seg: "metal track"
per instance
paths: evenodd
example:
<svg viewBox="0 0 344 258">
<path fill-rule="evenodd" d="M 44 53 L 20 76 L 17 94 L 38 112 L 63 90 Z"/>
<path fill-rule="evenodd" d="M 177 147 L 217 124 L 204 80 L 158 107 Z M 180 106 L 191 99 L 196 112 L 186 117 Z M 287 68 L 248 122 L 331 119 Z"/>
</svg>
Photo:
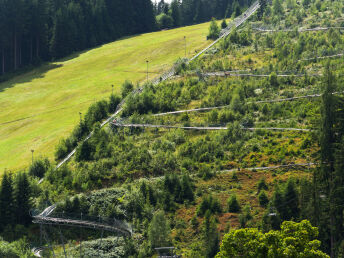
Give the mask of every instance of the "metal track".
<svg viewBox="0 0 344 258">
<path fill-rule="evenodd" d="M 194 127 L 176 126 L 162 125 L 142 124 L 126 124 L 110 123 L 115 127 L 119 127 L 140 128 L 156 128 L 175 129 L 194 130 L 198 130 L 202 131 L 203 130 L 207 131 L 216 130 L 226 130 L 229 128 L 225 127 Z M 260 130 L 264 130 L 283 131 L 294 131 L 307 132 L 311 131 L 310 129 L 290 128 L 240 128 L 243 130 L 253 131 Z"/>
<path fill-rule="evenodd" d="M 255 1 L 247 11 L 233 21 L 228 27 L 221 31 L 221 37 L 215 41 L 203 50 L 189 60 L 188 59 L 188 63 L 194 60 L 212 47 L 218 42 L 222 39 L 229 35 L 233 28 L 237 28 L 254 14 L 258 10 L 260 6 L 259 1 Z M 175 74 L 176 65 L 162 75 L 154 79 L 152 82 L 155 85 L 161 82 L 166 80 L 171 77 Z M 126 101 L 125 98 L 118 106 L 116 112 L 112 115 L 105 121 L 101 124 L 101 128 L 102 127 L 109 123 L 116 116 L 122 111 L 122 108 Z M 76 152 L 77 146 L 72 152 L 68 154 L 66 158 L 61 161 L 56 167 L 55 169 L 57 169 L 70 160 L 71 158 Z M 140 87 L 132 92 L 131 95 L 143 92 L 143 87 Z M 93 134 L 93 130 L 86 138 L 83 142 L 89 140 Z"/>
<path fill-rule="evenodd" d="M 126 226 L 125 227 L 123 222 L 117 220 L 113 220 L 113 223 L 104 223 L 93 221 L 78 219 L 65 218 L 55 217 L 33 216 L 33 223 L 37 224 L 50 225 L 60 225 L 76 227 L 81 227 L 107 231 L 120 233 L 127 236 L 131 236 L 132 232 L 130 228 Z"/>
</svg>

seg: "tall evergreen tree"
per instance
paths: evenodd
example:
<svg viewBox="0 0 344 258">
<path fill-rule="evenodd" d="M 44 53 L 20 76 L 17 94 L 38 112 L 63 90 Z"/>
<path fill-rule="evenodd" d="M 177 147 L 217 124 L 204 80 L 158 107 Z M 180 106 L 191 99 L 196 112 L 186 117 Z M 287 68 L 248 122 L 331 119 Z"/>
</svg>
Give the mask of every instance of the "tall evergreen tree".
<svg viewBox="0 0 344 258">
<path fill-rule="evenodd" d="M 16 222 L 17 224 L 21 224 L 26 226 L 30 224 L 31 220 L 30 214 L 29 214 L 31 207 L 31 191 L 29 182 L 28 177 L 26 173 L 19 173 L 16 177 L 14 183 L 14 209 L 16 218 Z"/>
<path fill-rule="evenodd" d="M 171 4 L 171 16 L 173 19 L 174 27 L 178 27 L 181 26 L 181 18 L 180 5 L 178 0 L 173 0 Z"/>
<path fill-rule="evenodd" d="M 5 172 L 5 173 L 2 179 L 0 191 L 0 222 L 1 220 L 0 227 L 0 231 L 3 230 L 6 225 L 10 225 L 14 223 L 13 217 L 14 213 L 13 212 L 13 192 L 12 179 L 11 175 L 10 175 Z"/>
</svg>

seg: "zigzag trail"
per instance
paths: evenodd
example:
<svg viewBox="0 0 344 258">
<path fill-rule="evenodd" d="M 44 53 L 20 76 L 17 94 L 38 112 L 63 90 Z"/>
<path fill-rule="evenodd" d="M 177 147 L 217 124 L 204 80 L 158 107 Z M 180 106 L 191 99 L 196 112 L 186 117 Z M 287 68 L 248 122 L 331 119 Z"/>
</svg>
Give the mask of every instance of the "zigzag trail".
<svg viewBox="0 0 344 258">
<path fill-rule="evenodd" d="M 119 127 L 140 128 L 157 128 L 174 129 L 195 130 L 200 130 L 198 131 L 206 130 L 204 131 L 221 130 L 226 130 L 229 128 L 225 127 L 194 127 L 176 126 L 162 125 L 142 124 L 130 124 L 110 123 L 115 127 Z M 266 128 L 249 128 L 243 127 L 242 130 L 253 131 L 262 130 L 283 131 L 292 131 L 307 132 L 311 131 L 310 129 L 290 128 L 272 128 L 274 127 Z"/>
<path fill-rule="evenodd" d="M 188 63 L 194 60 L 211 48 L 222 39 L 228 36 L 233 29 L 238 27 L 251 17 L 260 7 L 259 1 L 255 1 L 251 6 L 251 7 L 247 9 L 245 13 L 238 17 L 223 30 L 222 30 L 219 38 L 188 61 Z M 162 75 L 156 78 L 152 82 L 153 84 L 157 84 L 161 82 L 166 80 L 175 74 L 175 65 L 174 67 Z M 124 99 L 118 106 L 115 113 L 106 120 L 101 124 L 101 128 L 107 124 L 122 111 L 123 106 L 127 99 Z M 77 147 L 71 152 L 67 156 L 67 157 L 57 164 L 56 169 L 60 168 L 64 164 L 69 161 L 76 151 Z M 143 87 L 135 90 L 130 94 L 138 94 L 142 92 L 143 88 Z M 93 131 L 82 141 L 87 141 L 93 136 Z"/>
</svg>

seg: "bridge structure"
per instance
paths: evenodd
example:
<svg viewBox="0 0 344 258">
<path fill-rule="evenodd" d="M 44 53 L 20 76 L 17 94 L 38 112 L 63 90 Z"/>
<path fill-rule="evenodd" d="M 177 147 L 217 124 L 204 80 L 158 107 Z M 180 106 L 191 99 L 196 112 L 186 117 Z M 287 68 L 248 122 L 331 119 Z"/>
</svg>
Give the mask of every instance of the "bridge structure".
<svg viewBox="0 0 344 258">
<path fill-rule="evenodd" d="M 65 245 L 65 241 L 61 230 L 61 226 L 67 226 L 72 227 L 92 229 L 97 230 L 101 232 L 101 236 L 100 241 L 102 241 L 104 231 L 106 231 L 120 235 L 126 237 L 132 237 L 132 230 L 131 226 L 127 223 L 123 221 L 113 218 L 107 218 L 99 216 L 98 217 L 86 215 L 81 213 L 79 214 L 70 214 L 62 212 L 54 212 L 56 208 L 56 204 L 46 208 L 46 209 L 41 212 L 34 211 L 30 212 L 33 219 L 33 223 L 40 225 L 40 244 L 42 247 L 43 238 L 47 243 L 49 248 L 52 252 L 53 256 L 56 257 L 50 240 L 47 233 L 46 227 L 57 227 L 59 231 L 59 235 L 62 245 L 64 252 L 64 256 L 67 258 L 67 255 Z M 45 249 L 41 247 L 33 249 L 34 255 L 41 258 L 40 252 Z M 80 256 L 82 256 L 82 239 L 80 236 Z M 100 250 L 98 248 L 98 253 Z"/>
</svg>

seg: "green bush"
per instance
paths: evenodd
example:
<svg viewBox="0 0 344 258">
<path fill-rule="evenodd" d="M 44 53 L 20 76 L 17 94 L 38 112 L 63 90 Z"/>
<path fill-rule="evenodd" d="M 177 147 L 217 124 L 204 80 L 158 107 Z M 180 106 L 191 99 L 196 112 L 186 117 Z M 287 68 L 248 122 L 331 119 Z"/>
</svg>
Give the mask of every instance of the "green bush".
<svg viewBox="0 0 344 258">
<path fill-rule="evenodd" d="M 269 200 L 265 192 L 266 191 L 261 191 L 258 197 L 260 206 L 263 207 L 267 207 L 267 205 L 269 202 Z"/>
<path fill-rule="evenodd" d="M 228 207 L 228 211 L 234 213 L 240 212 L 240 210 L 241 208 L 239 203 L 235 194 L 233 194 L 229 199 L 228 197 L 227 203 Z"/>
<path fill-rule="evenodd" d="M 44 177 L 45 174 L 50 167 L 51 166 L 49 161 L 46 157 L 45 159 L 41 159 L 35 160 L 33 164 L 30 166 L 29 171 L 29 175 L 41 178 Z"/>
</svg>

